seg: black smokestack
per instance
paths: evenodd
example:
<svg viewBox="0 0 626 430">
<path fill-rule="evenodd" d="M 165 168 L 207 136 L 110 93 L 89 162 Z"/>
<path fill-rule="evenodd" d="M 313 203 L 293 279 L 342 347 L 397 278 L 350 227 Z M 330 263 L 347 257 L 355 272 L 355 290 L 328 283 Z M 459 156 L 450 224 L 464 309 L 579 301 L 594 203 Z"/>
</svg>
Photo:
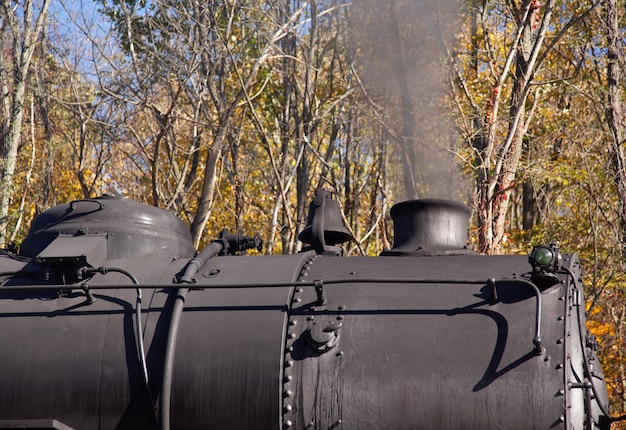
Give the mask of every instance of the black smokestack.
<svg viewBox="0 0 626 430">
<path fill-rule="evenodd" d="M 467 248 L 468 226 L 470 211 L 468 207 L 458 202 L 440 199 L 420 199 L 402 202 L 393 206 L 391 210 L 391 216 L 394 222 L 394 245 L 391 250 L 383 252 L 383 255 L 424 255 L 463 254 L 470 253 Z"/>
</svg>

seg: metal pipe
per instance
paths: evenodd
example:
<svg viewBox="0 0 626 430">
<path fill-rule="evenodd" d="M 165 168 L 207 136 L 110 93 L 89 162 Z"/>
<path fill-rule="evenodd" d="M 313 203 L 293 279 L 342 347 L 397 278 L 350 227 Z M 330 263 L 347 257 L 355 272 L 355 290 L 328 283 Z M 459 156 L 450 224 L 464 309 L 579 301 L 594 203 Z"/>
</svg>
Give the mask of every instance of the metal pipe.
<svg viewBox="0 0 626 430">
<path fill-rule="evenodd" d="M 456 284 L 479 285 L 489 285 L 492 296 L 495 290 L 493 286 L 497 284 L 520 284 L 530 287 L 536 298 L 535 315 L 535 331 L 533 341 L 535 352 L 539 355 L 543 354 L 541 335 L 541 314 L 542 310 L 541 293 L 537 286 L 529 281 L 521 279 L 498 279 L 490 278 L 486 280 L 450 279 L 422 279 L 400 278 L 340 278 L 338 279 L 320 279 L 309 282 L 254 283 L 242 284 L 202 284 L 201 289 L 235 289 L 258 288 L 287 288 L 295 286 L 302 287 L 308 286 L 319 287 L 320 283 L 324 285 L 339 284 L 375 284 L 379 283 L 390 284 Z M 190 261 L 178 282 L 194 283 L 193 276 L 203 265 L 200 255 Z M 7 287 L 7 292 L 16 289 L 20 290 L 35 289 L 54 289 L 50 286 L 34 286 Z M 118 286 L 92 286 L 91 289 L 97 288 L 101 289 L 124 288 L 129 288 L 129 286 L 116 285 Z M 185 294 L 177 296 L 177 302 L 184 302 Z M 164 285 L 157 286 L 146 286 L 143 288 L 168 288 Z M 221 251 L 214 251 L 214 255 Z M 175 309 L 179 309 L 175 302 Z M 492 297 L 489 302 L 494 302 Z M 214 242 L 212 245 L 220 242 Z M 4 290 L 3 286 L 0 291 Z"/>
<path fill-rule="evenodd" d="M 140 284 L 138 280 L 131 272 L 121 268 L 100 266 L 99 268 L 84 268 L 83 273 L 95 273 L 106 274 L 109 272 L 113 272 L 120 273 L 129 278 L 135 287 L 137 296 L 135 311 L 136 316 L 135 321 L 135 332 L 137 355 L 141 366 L 143 379 L 148 395 L 151 397 L 149 385 L 149 377 L 147 369 L 147 365 L 143 335 L 142 320 L 142 309 L 141 305 L 142 299 L 142 294 L 141 289 L 136 286 Z M 85 292 L 89 299 L 89 290 L 85 288 Z"/>
<path fill-rule="evenodd" d="M 626 415 L 616 417 L 612 417 L 606 406 L 602 404 L 590 370 L 588 356 L 586 350 L 586 343 L 584 337 L 583 332 L 587 330 L 586 327 L 582 321 L 582 315 L 584 310 L 581 311 L 580 306 L 578 306 L 577 315 L 577 321 L 579 328 L 578 332 L 583 356 L 583 363 L 585 374 L 590 384 L 590 387 L 597 402 L 596 402 L 601 412 L 606 416 L 609 421 L 614 422 L 626 420 Z M 578 282 L 578 280 L 570 269 L 563 266 L 563 270 L 568 274 L 572 281 L 576 290 L 580 289 Z M 586 412 L 590 415 L 590 411 Z"/>
<path fill-rule="evenodd" d="M 176 345 L 182 312 L 189 288 L 178 288 L 176 299 L 172 308 L 172 312 L 166 341 L 163 365 L 163 378 L 159 406 L 159 413 L 160 417 L 159 421 L 161 430 L 169 430 L 171 417 L 171 396 L 173 369 Z M 221 242 L 215 241 L 206 247 L 195 257 L 188 262 L 185 268 L 182 276 L 178 279 L 178 283 L 195 283 L 194 276 L 204 265 L 208 260 L 221 252 L 224 246 Z"/>
</svg>

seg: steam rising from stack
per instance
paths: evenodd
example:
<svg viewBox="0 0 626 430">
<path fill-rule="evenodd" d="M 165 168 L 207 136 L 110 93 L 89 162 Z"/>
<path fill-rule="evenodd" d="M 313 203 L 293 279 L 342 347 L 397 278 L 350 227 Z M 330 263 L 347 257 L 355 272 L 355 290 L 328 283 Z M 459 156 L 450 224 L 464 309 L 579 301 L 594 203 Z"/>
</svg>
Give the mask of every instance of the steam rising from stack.
<svg viewBox="0 0 626 430">
<path fill-rule="evenodd" d="M 459 138 L 454 129 L 451 110 L 444 107 L 444 92 L 448 73 L 444 66 L 446 47 L 454 44 L 453 36 L 458 27 L 460 13 L 458 3 L 452 0 L 429 1 L 407 0 L 354 0 L 351 10 L 351 29 L 360 46 L 360 62 L 363 66 L 363 80 L 371 96 L 385 99 L 386 115 L 391 126 L 389 142 L 397 145 L 410 161 L 418 194 L 413 196 L 405 192 L 396 192 L 396 200 L 418 197 L 430 197 L 458 199 L 464 196 L 465 188 L 462 183 L 455 153 L 459 146 Z"/>
</svg>

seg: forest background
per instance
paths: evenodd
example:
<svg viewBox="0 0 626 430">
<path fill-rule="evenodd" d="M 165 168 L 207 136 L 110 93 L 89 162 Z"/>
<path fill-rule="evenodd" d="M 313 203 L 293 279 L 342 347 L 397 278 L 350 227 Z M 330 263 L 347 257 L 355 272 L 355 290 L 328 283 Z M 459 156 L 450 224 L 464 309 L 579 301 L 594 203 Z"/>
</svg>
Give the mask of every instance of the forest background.
<svg viewBox="0 0 626 430">
<path fill-rule="evenodd" d="M 346 249 L 347 254 L 375 255 L 393 242 L 388 210 L 393 203 L 422 196 L 461 200 L 472 208 L 472 247 L 482 253 L 527 253 L 533 244 L 554 242 L 565 252 L 578 252 L 585 264 L 589 329 L 598 337 L 616 415 L 626 411 L 626 315 L 624 259 L 626 240 L 626 167 L 624 157 L 623 81 L 625 16 L 623 0 L 316 0 L 212 0 L 0 0 L 0 241 L 7 247 L 20 243 L 33 217 L 54 204 L 106 194 L 120 195 L 170 210 L 188 223 L 197 247 L 202 247 L 224 228 L 240 232 L 259 232 L 265 240 L 265 253 L 293 253 L 301 247 L 296 237 L 306 223 L 308 203 L 319 186 L 333 191 L 343 210 L 347 227 L 355 238 Z"/>
</svg>

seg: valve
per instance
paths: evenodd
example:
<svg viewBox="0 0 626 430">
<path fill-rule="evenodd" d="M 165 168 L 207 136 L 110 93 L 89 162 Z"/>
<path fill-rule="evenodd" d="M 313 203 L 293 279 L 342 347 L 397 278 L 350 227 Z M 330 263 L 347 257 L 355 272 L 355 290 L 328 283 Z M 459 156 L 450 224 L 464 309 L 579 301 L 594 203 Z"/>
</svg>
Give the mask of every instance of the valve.
<svg viewBox="0 0 626 430">
<path fill-rule="evenodd" d="M 235 255 L 236 253 L 251 249 L 255 249 L 261 253 L 262 248 L 262 240 L 259 234 L 255 233 L 252 237 L 235 234 L 231 234 L 228 230 L 224 229 L 220 234 L 219 239 L 224 245 L 221 254 Z"/>
<path fill-rule="evenodd" d="M 307 344 L 316 351 L 323 353 L 335 347 L 339 340 L 342 323 L 332 321 L 328 323 L 314 323 L 312 327 L 307 330 L 306 336 Z"/>
</svg>

